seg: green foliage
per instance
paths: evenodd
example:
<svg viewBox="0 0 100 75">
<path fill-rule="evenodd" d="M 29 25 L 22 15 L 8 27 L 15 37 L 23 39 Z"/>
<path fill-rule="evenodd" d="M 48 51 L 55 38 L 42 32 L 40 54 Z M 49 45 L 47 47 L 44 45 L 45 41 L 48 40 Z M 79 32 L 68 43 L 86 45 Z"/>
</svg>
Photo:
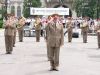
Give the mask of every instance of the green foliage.
<svg viewBox="0 0 100 75">
<path fill-rule="evenodd" d="M 99 0 L 76 0 L 74 1 L 73 7 L 77 13 L 77 16 L 82 16 L 82 17 L 87 16 L 92 18 L 96 18 L 97 16 L 100 16 L 100 15 L 97 15 L 97 8 L 99 9 L 99 12 L 100 12 L 100 6 L 97 7 L 97 5 Z M 87 2 L 87 1 L 89 1 Z M 87 4 L 86 4 L 87 3 Z"/>
<path fill-rule="evenodd" d="M 29 0 L 24 0 L 24 4 L 23 8 L 24 6 L 23 13 L 25 18 L 26 16 L 26 18 L 30 16 L 30 7 L 41 7 L 41 3 L 40 0 L 33 0 L 27 1 Z M 28 3 L 32 3 L 32 5 L 28 5 Z"/>
<path fill-rule="evenodd" d="M 0 20 L 0 28 L 2 28 L 3 24 L 3 20 Z"/>
<path fill-rule="evenodd" d="M 73 8 L 74 8 L 77 13 L 77 16 L 81 16 L 82 14 L 82 7 L 81 9 L 82 5 L 82 1 L 80 0 L 74 0 Z"/>
<path fill-rule="evenodd" d="M 0 14 L 2 15 L 1 19 L 2 18 L 5 16 L 6 12 L 6 8 L 2 7 L 0 10 Z"/>
</svg>

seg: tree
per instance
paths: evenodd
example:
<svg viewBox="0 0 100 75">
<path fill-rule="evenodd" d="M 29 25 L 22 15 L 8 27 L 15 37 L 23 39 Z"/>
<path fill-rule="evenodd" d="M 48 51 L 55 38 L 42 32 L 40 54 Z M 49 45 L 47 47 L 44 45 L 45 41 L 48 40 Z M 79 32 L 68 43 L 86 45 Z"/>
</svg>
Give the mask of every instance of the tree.
<svg viewBox="0 0 100 75">
<path fill-rule="evenodd" d="M 74 8 L 76 12 L 78 17 L 81 16 L 82 16 L 82 2 L 84 1 L 80 0 L 74 0 L 73 8 Z"/>
<path fill-rule="evenodd" d="M 77 14 L 77 16 L 83 16 L 81 17 L 87 16 L 92 18 L 96 18 L 97 16 L 97 8 L 99 13 L 100 11 L 100 6 L 97 6 L 99 2 L 97 1 L 99 0 L 75 0 L 74 3 L 73 7 L 75 10 Z M 100 16 L 99 14 L 98 16 Z"/>
<path fill-rule="evenodd" d="M 6 17 L 6 11 L 7 11 L 5 7 L 2 7 L 0 10 L 0 12 L 1 16 L 2 14 L 1 18 L 2 20 L 5 15 Z"/>
<path fill-rule="evenodd" d="M 25 18 L 26 16 L 26 18 L 30 16 L 30 7 L 41 7 L 41 3 L 40 0 L 24 0 L 24 3 L 23 8 L 24 6 L 23 12 Z"/>
</svg>

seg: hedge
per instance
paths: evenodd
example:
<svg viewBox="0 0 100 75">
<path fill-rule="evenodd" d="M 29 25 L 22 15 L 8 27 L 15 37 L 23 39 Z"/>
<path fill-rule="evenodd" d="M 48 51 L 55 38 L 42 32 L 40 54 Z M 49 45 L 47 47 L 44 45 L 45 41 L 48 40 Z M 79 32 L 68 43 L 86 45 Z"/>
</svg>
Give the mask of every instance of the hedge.
<svg viewBox="0 0 100 75">
<path fill-rule="evenodd" d="M 0 28 L 2 28 L 3 24 L 3 20 L 0 20 Z"/>
</svg>

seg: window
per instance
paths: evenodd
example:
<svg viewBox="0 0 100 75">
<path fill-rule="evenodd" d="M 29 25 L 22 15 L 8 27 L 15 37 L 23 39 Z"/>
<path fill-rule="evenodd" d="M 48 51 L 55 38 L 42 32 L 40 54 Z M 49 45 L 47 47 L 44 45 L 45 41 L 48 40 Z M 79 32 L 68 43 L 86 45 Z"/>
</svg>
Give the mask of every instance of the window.
<svg viewBox="0 0 100 75">
<path fill-rule="evenodd" d="M 17 8 L 17 17 L 20 17 L 21 15 L 21 7 L 19 5 Z"/>
<path fill-rule="evenodd" d="M 13 6 L 11 6 L 11 13 L 15 13 L 15 7 Z"/>
</svg>

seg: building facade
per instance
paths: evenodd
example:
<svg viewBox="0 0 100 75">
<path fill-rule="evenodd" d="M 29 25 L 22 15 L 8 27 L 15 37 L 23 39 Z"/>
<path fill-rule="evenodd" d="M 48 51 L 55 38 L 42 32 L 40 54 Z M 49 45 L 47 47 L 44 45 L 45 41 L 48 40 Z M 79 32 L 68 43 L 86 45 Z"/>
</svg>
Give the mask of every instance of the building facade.
<svg viewBox="0 0 100 75">
<path fill-rule="evenodd" d="M 69 14 L 70 13 L 69 17 L 70 16 L 73 16 L 71 17 L 76 18 L 76 13 L 74 9 L 73 8 L 73 1 L 75 0 L 41 0 L 42 4 L 42 7 L 55 8 L 63 7 L 64 8 L 69 8 L 70 10 Z"/>
<path fill-rule="evenodd" d="M 8 0 L 7 11 L 7 13 L 11 13 L 15 14 L 16 18 L 17 17 L 23 16 L 23 0 Z"/>
<path fill-rule="evenodd" d="M 70 14 L 72 17 L 76 17 L 76 13 L 75 12 L 72 8 L 73 2 L 73 0 L 40 0 L 42 4 L 41 8 L 42 7 L 50 7 L 48 8 L 52 7 L 51 8 L 63 6 L 65 8 L 69 8 L 70 10 Z M 23 16 L 23 1 L 25 0 L 8 0 L 8 4 L 7 13 L 14 13 L 16 17 Z"/>
</svg>

